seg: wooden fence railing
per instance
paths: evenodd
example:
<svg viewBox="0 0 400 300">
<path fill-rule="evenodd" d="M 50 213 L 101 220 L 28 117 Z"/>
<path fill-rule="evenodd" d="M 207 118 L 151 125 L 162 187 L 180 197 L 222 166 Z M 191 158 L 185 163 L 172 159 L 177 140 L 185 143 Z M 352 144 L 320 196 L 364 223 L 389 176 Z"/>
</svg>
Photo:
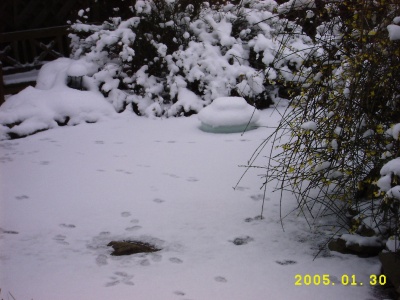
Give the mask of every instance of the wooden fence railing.
<svg viewBox="0 0 400 300">
<path fill-rule="evenodd" d="M 32 84 L 32 82 L 22 82 L 15 84 L 9 84 L 5 83 L 3 77 L 11 74 L 24 72 L 40 68 L 46 61 L 50 61 L 63 56 L 68 56 L 69 52 L 69 43 L 67 35 L 68 26 L 59 26 L 57 27 L 45 28 L 12 32 L 0 33 L 0 61 L 2 68 L 0 75 L 0 106 L 4 101 L 4 95 L 17 92 L 28 85 Z"/>
</svg>

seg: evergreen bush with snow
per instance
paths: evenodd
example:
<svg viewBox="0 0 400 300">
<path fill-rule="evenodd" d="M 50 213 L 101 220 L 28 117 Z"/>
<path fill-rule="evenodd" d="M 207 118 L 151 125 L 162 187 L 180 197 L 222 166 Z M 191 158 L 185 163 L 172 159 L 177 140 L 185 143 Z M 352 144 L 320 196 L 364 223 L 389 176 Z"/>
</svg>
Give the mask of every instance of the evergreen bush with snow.
<svg viewBox="0 0 400 300">
<path fill-rule="evenodd" d="M 182 0 L 137 0 L 129 7 L 129 11 L 124 10 L 124 19 L 120 17 L 111 17 L 100 25 L 92 25 L 84 23 L 86 10 L 80 12 L 81 20 L 71 26 L 72 51 L 74 59 L 82 59 L 96 64 L 99 70 L 91 75 L 91 79 L 120 113 L 131 103 L 136 114 L 151 116 L 169 116 L 188 115 L 199 111 L 218 97 L 231 96 L 241 96 L 258 108 L 266 108 L 274 101 L 279 101 L 278 87 L 296 81 L 297 72 L 313 44 L 311 39 L 302 34 L 301 27 L 277 14 L 278 5 L 275 1 L 243 0 L 238 5 L 228 2 L 224 4 L 192 3 Z M 180 93 L 187 93 L 189 90 L 198 97 L 180 97 Z"/>
<path fill-rule="evenodd" d="M 319 23 L 315 23 L 315 50 L 318 54 L 318 59 L 308 56 L 303 65 L 301 80 L 302 92 L 292 102 L 274 135 L 266 140 L 279 146 L 282 151 L 270 157 L 265 184 L 274 179 L 280 182 L 279 189 L 293 191 L 297 196 L 299 208 L 305 215 L 319 218 L 334 214 L 338 219 L 340 227 L 359 234 L 361 229 L 367 227 L 383 237 L 399 237 L 400 205 L 399 181 L 400 169 L 400 153 L 398 117 L 400 113 L 400 47 L 395 28 L 400 21 L 400 5 L 394 1 L 342 1 L 323 4 L 311 1 L 298 1 L 292 0 L 280 7 L 283 13 L 293 14 L 293 10 L 312 11 L 305 16 L 319 15 Z M 304 23 L 304 19 L 300 18 L 295 21 Z M 352 219 L 349 223 L 350 211 Z"/>
</svg>

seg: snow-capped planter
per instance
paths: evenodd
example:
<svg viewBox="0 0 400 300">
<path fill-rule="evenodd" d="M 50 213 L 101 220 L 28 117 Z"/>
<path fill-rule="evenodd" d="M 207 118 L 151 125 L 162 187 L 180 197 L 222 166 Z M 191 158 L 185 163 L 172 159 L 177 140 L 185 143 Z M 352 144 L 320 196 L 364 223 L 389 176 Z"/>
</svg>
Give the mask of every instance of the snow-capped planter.
<svg viewBox="0 0 400 300">
<path fill-rule="evenodd" d="M 85 65 L 78 61 L 77 62 L 73 62 L 69 67 L 67 71 L 68 79 L 68 86 L 75 89 L 82 90 L 83 88 L 83 76 L 87 75 L 88 71 Z"/>
<path fill-rule="evenodd" d="M 256 123 L 259 118 L 259 111 L 247 103 L 245 99 L 241 97 L 221 97 L 214 100 L 211 104 L 200 111 L 198 117 L 201 122 L 200 130 L 217 133 L 227 133 L 242 132 L 245 130 L 250 130 L 256 128 Z"/>
</svg>

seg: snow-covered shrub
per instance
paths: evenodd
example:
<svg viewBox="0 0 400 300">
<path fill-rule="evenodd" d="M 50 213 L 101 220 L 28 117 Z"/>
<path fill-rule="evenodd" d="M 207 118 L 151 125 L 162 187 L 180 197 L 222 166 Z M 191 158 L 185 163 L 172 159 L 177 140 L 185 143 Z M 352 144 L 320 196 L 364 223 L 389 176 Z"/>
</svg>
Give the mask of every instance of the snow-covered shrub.
<svg viewBox="0 0 400 300">
<path fill-rule="evenodd" d="M 119 17 L 111 17 L 102 24 L 97 26 L 85 24 L 80 22 L 71 25 L 72 54 L 74 58 L 85 57 L 85 59 L 98 65 L 99 72 L 93 75 L 98 84 L 99 88 L 115 106 L 118 111 L 122 111 L 129 102 L 134 102 L 140 109 L 134 108 L 137 113 L 144 113 L 139 101 L 155 104 L 159 104 L 160 108 L 154 109 L 153 114 L 158 115 L 165 101 L 166 77 L 169 72 L 166 56 L 171 54 L 188 43 L 184 35 L 191 19 L 196 15 L 200 4 L 186 4 L 184 0 L 170 1 L 165 0 L 143 1 L 138 0 L 129 7 L 129 14 L 125 11 L 124 15 L 126 19 Z M 118 6 L 113 10 L 122 11 Z M 115 1 L 122 5 L 125 1 Z M 129 94 L 136 95 L 128 98 Z"/>
<path fill-rule="evenodd" d="M 268 140 L 280 145 L 281 153 L 277 154 L 270 162 L 266 176 L 266 183 L 275 178 L 282 183 L 282 189 L 290 189 L 297 195 L 299 206 L 303 212 L 307 211 L 315 218 L 334 213 L 338 218 L 339 224 L 350 231 L 358 230 L 348 223 L 347 212 L 348 207 L 356 209 L 361 217 L 367 201 L 375 229 L 394 233 L 398 231 L 399 218 L 398 201 L 390 202 L 398 184 L 386 185 L 384 200 L 374 184 L 382 175 L 388 180 L 397 180 L 395 172 L 388 175 L 383 167 L 390 159 L 400 156 L 399 142 L 387 139 L 385 132 L 397 123 L 400 112 L 400 70 L 399 41 L 388 39 L 388 26 L 400 12 L 400 5 L 394 1 L 385 2 L 373 1 L 340 1 L 325 4 L 319 7 L 319 15 L 325 16 L 316 28 L 315 37 L 318 60 L 311 56 L 303 64 L 302 93 L 292 101 L 277 130 Z M 290 1 L 290 5 L 284 4 L 277 9 L 284 12 L 291 7 L 298 10 L 296 3 L 304 3 L 308 10 L 314 1 Z M 381 211 L 391 212 L 397 221 L 388 227 L 383 217 Z M 286 139 L 286 143 L 281 144 L 282 138 Z M 380 206 L 381 210 L 376 209 L 377 202 Z"/>
<path fill-rule="evenodd" d="M 400 236 L 400 138 L 399 134 L 400 130 L 400 123 L 392 124 L 392 125 L 385 133 L 387 140 L 387 151 L 380 157 L 386 162 L 380 170 L 380 178 L 376 183 L 379 188 L 381 199 L 379 205 L 379 223 L 389 229 L 389 234 L 394 241 L 395 251 L 400 250 L 399 244 Z"/>
<path fill-rule="evenodd" d="M 97 64 L 99 70 L 93 77 L 100 89 L 118 111 L 122 111 L 130 102 L 137 114 L 161 116 L 172 116 L 197 112 L 216 98 L 224 96 L 242 96 L 250 103 L 260 108 L 267 107 L 274 101 L 279 101 L 277 86 L 295 81 L 298 71 L 312 44 L 311 39 L 304 35 L 298 25 L 274 14 L 277 5 L 274 1 L 248 0 L 235 4 L 227 2 L 221 5 L 180 0 L 137 0 L 129 9 L 129 18 L 112 17 L 100 25 L 90 25 L 80 21 L 71 26 L 72 49 L 74 58 L 82 58 Z M 178 96 L 181 90 L 190 91 L 199 96 L 193 105 L 181 105 Z"/>
</svg>

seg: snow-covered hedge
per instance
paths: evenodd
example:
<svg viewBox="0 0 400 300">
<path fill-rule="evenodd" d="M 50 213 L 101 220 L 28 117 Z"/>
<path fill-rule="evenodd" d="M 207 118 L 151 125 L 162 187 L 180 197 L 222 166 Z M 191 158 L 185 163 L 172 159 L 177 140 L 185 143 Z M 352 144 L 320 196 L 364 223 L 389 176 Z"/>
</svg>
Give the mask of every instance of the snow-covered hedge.
<svg viewBox="0 0 400 300">
<path fill-rule="evenodd" d="M 280 152 L 268 161 L 267 166 L 266 183 L 275 179 L 281 182 L 282 189 L 291 189 L 296 196 L 302 212 L 313 218 L 324 217 L 332 214 L 336 216 L 340 225 L 351 232 L 357 232 L 359 223 L 368 219 L 373 221 L 365 224 L 386 237 L 391 234 L 400 237 L 400 167 L 399 163 L 400 149 L 399 133 L 400 95 L 400 75 L 399 42 L 397 38 L 400 8 L 399 4 L 374 1 L 335 1 L 331 2 L 300 0 L 293 0 L 278 8 L 283 14 L 296 13 L 302 9 L 306 11 L 303 18 L 298 18 L 294 21 L 301 23 L 314 14 L 321 17 L 317 20 L 313 37 L 316 42 L 315 51 L 319 53 L 318 61 L 313 57 L 308 57 L 304 63 L 304 79 L 301 93 L 291 101 L 291 106 L 287 109 L 277 130 L 270 139 L 279 146 Z M 348 209 L 357 212 L 351 223 L 347 214 Z M 315 5 L 315 11 L 308 13 Z"/>
<path fill-rule="evenodd" d="M 296 72 L 300 67 L 312 44 L 311 39 L 302 34 L 299 26 L 277 16 L 278 4 L 271 0 L 243 0 L 238 6 L 228 2 L 222 5 L 211 5 L 207 2 L 194 5 L 182 0 L 138 0 L 130 9 L 130 17 L 123 19 L 116 17 L 106 20 L 100 25 L 90 25 L 83 22 L 77 22 L 71 26 L 73 33 L 71 33 L 73 56 L 96 64 L 99 71 L 92 75 L 93 80 L 118 112 L 123 111 L 130 103 L 137 114 L 151 116 L 172 116 L 195 113 L 218 97 L 229 96 L 242 96 L 251 104 L 259 108 L 267 107 L 278 98 L 277 86 L 296 80 Z M 187 101 L 179 95 L 190 91 L 197 95 L 197 101 Z M 79 13 L 84 18 L 85 9 Z"/>
</svg>

